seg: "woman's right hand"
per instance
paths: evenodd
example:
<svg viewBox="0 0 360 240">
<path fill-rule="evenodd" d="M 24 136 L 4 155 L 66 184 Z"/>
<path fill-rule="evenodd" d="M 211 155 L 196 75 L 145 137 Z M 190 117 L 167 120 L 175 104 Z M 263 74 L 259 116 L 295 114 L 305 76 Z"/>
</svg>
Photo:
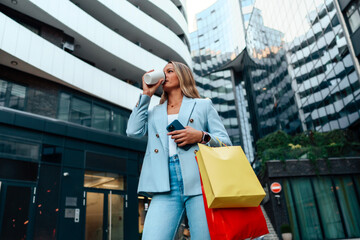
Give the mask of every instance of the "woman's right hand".
<svg viewBox="0 0 360 240">
<path fill-rule="evenodd" d="M 143 94 L 152 97 L 152 96 L 161 84 L 163 81 L 161 80 L 156 83 L 157 84 L 151 85 L 147 85 L 144 80 L 144 78 L 145 74 L 155 71 L 153 70 L 155 69 L 151 70 L 147 72 L 143 75 L 142 79 L 143 85 Z"/>
</svg>

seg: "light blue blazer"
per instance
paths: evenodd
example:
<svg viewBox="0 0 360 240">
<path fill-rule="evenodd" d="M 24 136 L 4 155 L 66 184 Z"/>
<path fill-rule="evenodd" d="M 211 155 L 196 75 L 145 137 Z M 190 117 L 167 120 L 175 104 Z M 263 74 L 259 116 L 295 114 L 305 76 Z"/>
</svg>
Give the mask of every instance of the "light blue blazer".
<svg viewBox="0 0 360 240">
<path fill-rule="evenodd" d="M 148 142 L 139 181 L 138 190 L 139 194 L 153 195 L 155 193 L 166 192 L 170 192 L 169 163 L 168 165 L 169 154 L 168 133 L 166 129 L 168 125 L 167 108 L 167 102 L 160 104 L 149 110 L 150 97 L 146 95 L 141 95 L 138 103 L 131 113 L 128 123 L 126 132 L 129 137 L 141 137 L 148 134 Z M 220 145 L 216 138 L 228 145 L 232 144 L 217 112 L 209 99 L 193 99 L 184 96 L 179 113 L 178 119 L 183 126 L 190 126 L 195 129 L 205 131 L 209 133 L 212 139 L 206 144 L 215 147 Z M 198 147 L 195 143 L 190 149 L 186 151 L 178 147 L 177 148 L 183 179 L 184 189 L 184 195 L 189 196 L 201 194 L 201 186 L 198 166 L 195 157 Z"/>
</svg>

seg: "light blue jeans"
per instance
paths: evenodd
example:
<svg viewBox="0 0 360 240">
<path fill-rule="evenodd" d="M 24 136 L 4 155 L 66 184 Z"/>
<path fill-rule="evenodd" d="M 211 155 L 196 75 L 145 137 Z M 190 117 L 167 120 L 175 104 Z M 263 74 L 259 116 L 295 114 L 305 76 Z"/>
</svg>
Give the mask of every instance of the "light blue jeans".
<svg viewBox="0 0 360 240">
<path fill-rule="evenodd" d="M 155 194 L 152 198 L 145 220 L 142 240 L 173 240 L 183 217 L 185 209 L 188 219 L 190 232 L 192 240 L 210 240 L 210 237 L 206 219 L 203 199 L 202 195 L 190 196 L 183 196 L 183 183 L 179 160 L 177 154 L 169 158 L 170 184 L 171 191 L 168 193 L 163 193 Z"/>
</svg>

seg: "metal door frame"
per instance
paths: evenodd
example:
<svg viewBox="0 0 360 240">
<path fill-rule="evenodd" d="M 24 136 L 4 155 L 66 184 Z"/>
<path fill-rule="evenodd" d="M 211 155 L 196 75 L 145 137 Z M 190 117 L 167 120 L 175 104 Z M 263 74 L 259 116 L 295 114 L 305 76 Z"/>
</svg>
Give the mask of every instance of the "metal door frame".
<svg viewBox="0 0 360 240">
<path fill-rule="evenodd" d="M 109 209 L 111 213 L 111 204 L 109 208 L 109 195 L 113 194 L 123 196 L 124 200 L 124 206 L 123 204 L 124 212 L 124 222 L 126 218 L 127 219 L 126 213 L 125 208 L 126 209 L 128 205 L 127 201 L 128 195 L 127 197 L 126 191 L 120 190 L 107 189 L 89 188 L 84 188 L 84 201 L 85 213 L 83 229 L 84 229 L 84 238 L 85 240 L 86 220 L 86 209 L 87 201 L 86 203 L 87 193 L 90 192 L 95 193 L 99 193 L 103 194 L 104 198 L 103 213 L 103 240 L 107 240 L 111 239 L 111 219 L 109 215 Z M 124 226 L 124 237 L 125 235 L 125 224 Z"/>
<path fill-rule="evenodd" d="M 34 231 L 35 211 L 35 207 L 36 187 L 36 183 L 34 182 L 29 182 L 12 180 L 8 180 L 0 179 L 0 201 L 1 203 L 5 203 L 6 197 L 7 187 L 10 186 L 25 187 L 29 187 L 30 189 L 30 197 L 29 208 L 28 217 L 29 221 L 26 232 L 27 236 L 27 240 L 32 240 L 33 238 Z M 0 234 L 2 229 L 3 216 L 5 208 L 5 204 L 0 204 Z"/>
</svg>

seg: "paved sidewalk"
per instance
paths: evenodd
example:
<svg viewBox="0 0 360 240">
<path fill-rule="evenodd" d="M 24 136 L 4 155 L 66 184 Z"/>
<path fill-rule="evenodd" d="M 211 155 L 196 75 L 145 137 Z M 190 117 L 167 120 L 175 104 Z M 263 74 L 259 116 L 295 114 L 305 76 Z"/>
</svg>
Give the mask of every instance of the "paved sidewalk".
<svg viewBox="0 0 360 240">
<path fill-rule="evenodd" d="M 279 240 L 279 238 L 275 231 L 275 229 L 274 229 L 272 224 L 271 223 L 269 218 L 266 213 L 266 212 L 263 207 L 264 206 L 261 206 L 262 212 L 263 210 L 264 217 L 265 217 L 269 232 L 269 234 L 265 235 L 263 239 L 266 240 Z"/>
</svg>

